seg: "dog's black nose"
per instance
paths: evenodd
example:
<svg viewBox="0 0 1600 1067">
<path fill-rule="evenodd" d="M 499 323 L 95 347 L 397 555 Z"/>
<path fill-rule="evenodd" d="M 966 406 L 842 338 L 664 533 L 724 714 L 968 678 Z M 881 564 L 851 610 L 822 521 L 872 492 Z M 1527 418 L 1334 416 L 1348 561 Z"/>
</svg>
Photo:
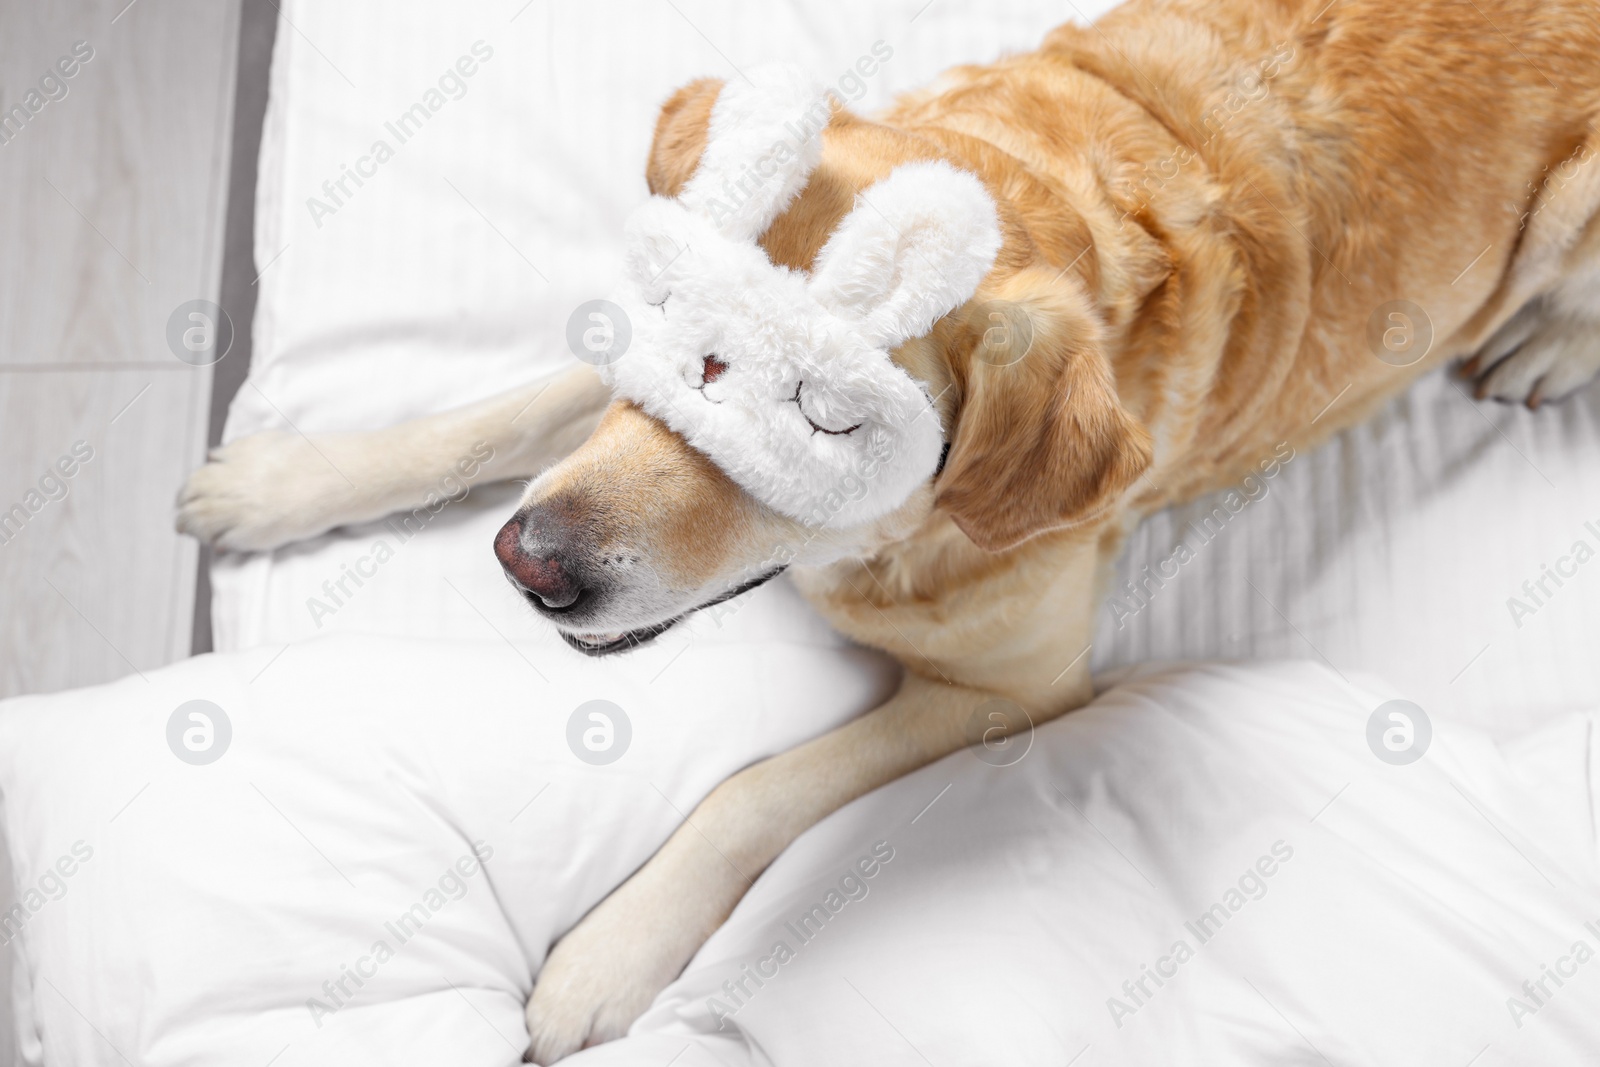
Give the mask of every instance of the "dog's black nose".
<svg viewBox="0 0 1600 1067">
<path fill-rule="evenodd" d="M 506 572 L 515 584 L 535 596 L 546 609 L 558 611 L 571 607 L 583 593 L 583 587 L 572 572 L 570 565 L 563 562 L 566 535 L 565 524 L 537 507 L 516 514 L 499 530 L 494 545 L 496 554 Z"/>
</svg>

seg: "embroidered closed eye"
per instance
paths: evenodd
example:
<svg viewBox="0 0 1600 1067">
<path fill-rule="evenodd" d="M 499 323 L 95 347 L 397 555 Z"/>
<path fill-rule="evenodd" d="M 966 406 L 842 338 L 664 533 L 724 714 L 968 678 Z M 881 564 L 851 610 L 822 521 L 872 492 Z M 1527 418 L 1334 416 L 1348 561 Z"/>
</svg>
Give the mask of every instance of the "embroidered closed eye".
<svg viewBox="0 0 1600 1067">
<path fill-rule="evenodd" d="M 858 423 L 843 429 L 831 429 L 819 424 L 806 414 L 804 407 L 801 401 L 801 394 L 804 384 L 803 380 L 797 383 L 796 393 L 791 399 L 796 405 L 802 416 L 811 427 L 814 434 L 818 432 L 835 436 L 843 436 L 848 435 L 859 429 L 862 424 Z"/>
</svg>

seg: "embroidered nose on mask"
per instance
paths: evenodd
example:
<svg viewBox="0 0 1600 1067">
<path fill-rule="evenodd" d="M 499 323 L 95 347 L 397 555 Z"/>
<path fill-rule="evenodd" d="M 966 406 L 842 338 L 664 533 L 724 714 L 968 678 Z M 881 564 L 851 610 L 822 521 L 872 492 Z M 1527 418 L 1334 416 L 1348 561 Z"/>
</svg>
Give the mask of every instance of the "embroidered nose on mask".
<svg viewBox="0 0 1600 1067">
<path fill-rule="evenodd" d="M 728 369 L 728 364 L 719 359 L 716 355 L 712 354 L 704 357 L 702 368 L 702 385 L 708 385 L 717 381 Z"/>
</svg>

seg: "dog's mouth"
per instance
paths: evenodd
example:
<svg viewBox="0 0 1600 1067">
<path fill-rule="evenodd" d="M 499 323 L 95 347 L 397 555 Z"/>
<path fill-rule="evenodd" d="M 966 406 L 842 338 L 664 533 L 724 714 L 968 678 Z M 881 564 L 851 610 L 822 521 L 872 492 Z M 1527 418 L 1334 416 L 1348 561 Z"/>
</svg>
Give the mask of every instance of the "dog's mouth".
<svg viewBox="0 0 1600 1067">
<path fill-rule="evenodd" d="M 601 656 L 629 650 L 646 644 L 668 630 L 685 616 L 681 615 L 672 619 L 637 630 L 602 633 L 590 633 L 559 631 L 561 637 L 572 647 L 591 656 Z"/>
<path fill-rule="evenodd" d="M 558 630 L 562 638 L 573 648 L 588 655 L 597 657 L 631 650 L 649 643 L 690 615 L 733 599 L 762 585 L 783 573 L 787 566 L 780 566 L 775 569 L 743 583 L 729 591 L 662 622 L 629 631 L 593 632 Z"/>
</svg>

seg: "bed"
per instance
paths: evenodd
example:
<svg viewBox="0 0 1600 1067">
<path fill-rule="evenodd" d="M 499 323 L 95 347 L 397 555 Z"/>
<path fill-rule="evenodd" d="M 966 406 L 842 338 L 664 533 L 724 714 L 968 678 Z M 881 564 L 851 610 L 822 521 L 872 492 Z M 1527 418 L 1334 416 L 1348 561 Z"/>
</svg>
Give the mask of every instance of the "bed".
<svg viewBox="0 0 1600 1067">
<path fill-rule="evenodd" d="M 1220 496 L 1148 518 L 1131 540 L 1090 649 L 1102 697 L 1091 708 L 1034 731 L 1024 759 L 998 767 L 963 751 L 844 808 L 789 849 L 624 1041 L 583 1053 L 573 1063 L 1571 1063 L 1600 1044 L 1600 963 L 1578 963 L 1578 942 L 1600 950 L 1600 855 L 1597 851 L 1600 571 L 1579 571 L 1529 614 L 1508 604 L 1579 540 L 1600 547 L 1600 389 L 1541 413 L 1472 402 L 1458 381 L 1435 373 L 1368 423 L 1290 461 L 1228 508 Z M 412 537 L 380 522 L 212 566 L 215 655 L 82 693 L 7 702 L 0 714 L 0 786 L 19 895 L 41 890 L 18 928 L 17 1018 L 26 1063 L 513 1063 L 521 1053 L 521 1005 L 548 944 L 640 863 L 721 776 L 865 711 L 893 685 L 890 665 L 836 636 L 782 580 L 625 658 L 592 662 L 567 649 L 509 590 L 488 547 L 518 490 L 478 487 Z M 550 6 L 283 3 L 259 170 L 254 361 L 226 431 L 372 429 L 477 399 L 564 368 L 566 316 L 609 288 L 659 100 L 689 78 L 779 58 L 806 63 L 866 110 L 958 63 L 1031 46 L 1056 20 L 1096 10 L 1005 0 L 977 14 L 945 3 Z M 1408 768 L 1376 760 L 1364 733 L 1374 708 L 1402 697 L 1427 711 L 1432 754 Z M 625 761 L 591 767 L 564 740 L 574 709 L 597 698 L 627 710 L 633 736 Z M 167 723 L 192 699 L 226 709 L 230 750 L 203 768 L 174 758 Z M 810 927 L 786 933 L 866 857 L 876 871 Z M 1140 580 L 1184 541 L 1193 557 L 1158 587 Z M 364 559 L 375 573 L 337 597 L 326 588 Z M 420 904 L 427 921 L 393 935 L 386 925 Z M 852 73 L 859 55 L 887 53 L 871 78 Z"/>
</svg>

